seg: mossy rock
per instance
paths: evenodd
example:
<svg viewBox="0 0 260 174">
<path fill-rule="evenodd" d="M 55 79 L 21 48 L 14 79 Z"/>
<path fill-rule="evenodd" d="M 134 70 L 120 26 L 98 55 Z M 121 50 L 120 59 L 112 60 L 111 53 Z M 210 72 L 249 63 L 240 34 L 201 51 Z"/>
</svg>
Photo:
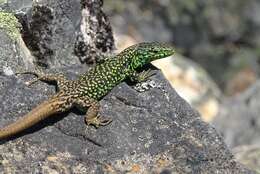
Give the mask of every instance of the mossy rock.
<svg viewBox="0 0 260 174">
<path fill-rule="evenodd" d="M 0 12 L 0 29 L 6 32 L 9 37 L 14 40 L 16 40 L 20 34 L 21 25 L 18 21 L 18 19 L 11 13 L 5 12 L 1 11 L 3 12 Z M 2 1 L 4 0 L 0 0 L 0 4 Z"/>
</svg>

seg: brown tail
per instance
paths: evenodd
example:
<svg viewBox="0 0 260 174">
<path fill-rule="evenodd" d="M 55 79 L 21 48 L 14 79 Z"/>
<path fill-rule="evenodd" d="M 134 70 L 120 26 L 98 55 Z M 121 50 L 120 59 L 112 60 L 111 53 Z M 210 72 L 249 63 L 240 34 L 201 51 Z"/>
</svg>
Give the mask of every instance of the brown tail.
<svg viewBox="0 0 260 174">
<path fill-rule="evenodd" d="M 9 137 L 18 133 L 36 124 L 37 123 L 53 114 L 57 113 L 57 112 L 53 107 L 54 102 L 52 100 L 48 100 L 39 105 L 30 112 L 15 122 L 0 129 L 0 139 L 3 139 Z"/>
</svg>

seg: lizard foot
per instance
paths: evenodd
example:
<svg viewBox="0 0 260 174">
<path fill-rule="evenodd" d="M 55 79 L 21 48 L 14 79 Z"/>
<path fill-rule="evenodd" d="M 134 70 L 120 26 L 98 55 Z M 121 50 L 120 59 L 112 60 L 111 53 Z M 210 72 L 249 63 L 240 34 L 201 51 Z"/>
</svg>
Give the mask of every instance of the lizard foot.
<svg viewBox="0 0 260 174">
<path fill-rule="evenodd" d="M 30 81 L 28 81 L 25 83 L 27 86 L 31 86 L 38 81 L 39 81 L 39 78 L 37 78 Z"/>
<path fill-rule="evenodd" d="M 30 86 L 40 80 L 41 80 L 41 76 L 43 76 L 43 73 L 34 71 L 21 71 L 23 72 L 19 72 L 15 73 L 15 75 L 30 74 L 36 76 L 36 78 L 30 81 L 28 81 L 27 80 L 26 85 Z"/>
<path fill-rule="evenodd" d="M 99 116 L 97 116 L 93 118 L 89 118 L 85 117 L 85 121 L 87 125 L 92 125 L 96 127 L 94 128 L 99 128 L 101 126 L 105 126 L 111 123 L 112 121 L 112 119 L 110 118 L 106 118 Z"/>
</svg>

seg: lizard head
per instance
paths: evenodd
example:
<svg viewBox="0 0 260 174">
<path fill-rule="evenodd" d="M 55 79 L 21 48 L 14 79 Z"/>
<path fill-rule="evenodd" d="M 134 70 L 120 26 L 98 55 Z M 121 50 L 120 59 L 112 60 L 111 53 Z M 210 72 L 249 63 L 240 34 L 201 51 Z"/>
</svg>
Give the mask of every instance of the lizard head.
<svg viewBox="0 0 260 174">
<path fill-rule="evenodd" d="M 140 43 L 127 48 L 121 53 L 124 54 L 126 53 L 131 61 L 130 65 L 131 67 L 131 68 L 135 69 L 144 65 L 151 62 L 151 61 L 167 57 L 173 54 L 174 52 L 174 51 L 173 47 L 166 44 L 155 42 L 147 42 L 143 43 Z"/>
</svg>

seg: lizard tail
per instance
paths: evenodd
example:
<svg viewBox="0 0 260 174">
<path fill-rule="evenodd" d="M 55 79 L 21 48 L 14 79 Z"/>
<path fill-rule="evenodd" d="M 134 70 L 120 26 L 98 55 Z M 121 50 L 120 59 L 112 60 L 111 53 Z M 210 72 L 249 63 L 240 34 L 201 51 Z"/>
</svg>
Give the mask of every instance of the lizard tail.
<svg viewBox="0 0 260 174">
<path fill-rule="evenodd" d="M 0 129 L 0 139 L 2 139 L 7 138 L 16 134 L 34 125 L 44 119 L 56 113 L 58 113 L 58 110 L 56 109 L 54 100 L 49 99 L 51 100 L 48 100 L 39 105 L 27 114 L 18 120 Z"/>
</svg>

